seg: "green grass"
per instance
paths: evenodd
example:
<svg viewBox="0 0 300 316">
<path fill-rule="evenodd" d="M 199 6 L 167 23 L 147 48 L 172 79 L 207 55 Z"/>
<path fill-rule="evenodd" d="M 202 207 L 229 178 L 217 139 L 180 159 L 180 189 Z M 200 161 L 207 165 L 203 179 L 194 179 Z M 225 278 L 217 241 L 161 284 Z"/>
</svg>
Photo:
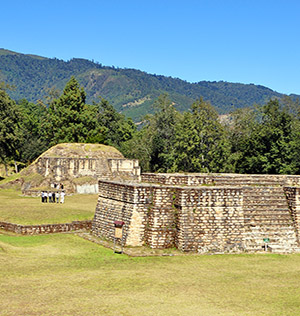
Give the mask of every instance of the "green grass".
<svg viewBox="0 0 300 316">
<path fill-rule="evenodd" d="M 0 299 L 0 315 L 165 315 L 279 315 L 300 315 L 300 255 L 227 255 L 132 258 L 116 254 L 109 250 L 71 234 L 58 234 L 39 236 L 17 236 L 0 234 Z"/>
<path fill-rule="evenodd" d="M 77 220 L 87 220 L 92 219 L 94 214 L 97 200 L 97 195 L 81 195 L 65 196 L 65 204 L 49 203 L 41 203 L 41 199 L 38 197 L 26 197 L 22 196 L 20 191 L 10 190 L 0 190 L 0 221 L 5 221 L 13 223 L 25 225 L 42 224 L 65 223 Z"/>
<path fill-rule="evenodd" d="M 90 176 L 84 176 L 82 177 L 74 178 L 73 181 L 75 184 L 80 185 L 86 184 L 89 183 L 93 183 L 97 182 L 97 179 L 94 178 Z"/>
</svg>

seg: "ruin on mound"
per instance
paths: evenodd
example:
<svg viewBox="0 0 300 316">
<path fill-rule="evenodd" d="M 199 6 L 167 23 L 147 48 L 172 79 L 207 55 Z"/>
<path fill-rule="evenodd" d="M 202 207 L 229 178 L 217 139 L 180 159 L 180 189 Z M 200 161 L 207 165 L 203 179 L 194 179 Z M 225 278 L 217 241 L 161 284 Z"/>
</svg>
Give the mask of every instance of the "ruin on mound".
<svg viewBox="0 0 300 316">
<path fill-rule="evenodd" d="M 203 174 L 141 174 L 141 181 L 124 183 L 115 181 L 99 180 L 99 196 L 95 214 L 92 224 L 92 231 L 94 235 L 104 237 L 110 240 L 114 241 L 114 221 L 121 221 L 125 222 L 123 237 L 124 244 L 130 246 L 140 246 L 147 245 L 153 248 L 162 248 L 175 247 L 186 252 L 211 253 L 232 253 L 268 251 L 283 253 L 299 252 L 300 212 L 300 176 L 278 175 Z"/>
<path fill-rule="evenodd" d="M 98 178 L 105 179 L 113 179 L 123 181 L 126 179 L 139 179 L 140 173 L 140 169 L 137 160 L 126 159 L 118 150 L 113 147 L 99 144 L 63 143 L 52 147 L 45 152 L 39 157 L 27 168 L 23 170 L 17 180 L 21 185 L 23 194 L 28 195 L 35 195 L 39 194 L 41 190 L 51 190 L 54 183 L 62 183 L 67 193 L 96 193 L 98 190 Z"/>
</svg>

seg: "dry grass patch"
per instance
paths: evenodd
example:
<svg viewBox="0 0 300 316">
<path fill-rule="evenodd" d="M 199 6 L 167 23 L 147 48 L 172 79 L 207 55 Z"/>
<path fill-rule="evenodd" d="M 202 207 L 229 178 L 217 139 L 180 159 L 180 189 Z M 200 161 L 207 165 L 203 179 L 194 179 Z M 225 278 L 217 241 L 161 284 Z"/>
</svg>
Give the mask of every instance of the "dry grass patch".
<svg viewBox="0 0 300 316">
<path fill-rule="evenodd" d="M 124 255 L 118 255 L 109 250 L 70 234 L 60 234 L 41 236 L 11 236 L 1 234 L 0 245 L 3 250 L 0 254 L 0 283 L 0 311 L 4 315 L 153 315 L 300 315 L 300 255 L 229 255 L 131 258 Z"/>
<path fill-rule="evenodd" d="M 41 199 L 38 197 L 28 197 L 22 196 L 20 191 L 10 190 L 0 190 L 0 221 L 5 221 L 25 225 L 43 224 L 64 223 L 79 220 L 88 220 L 92 219 L 94 214 L 97 200 L 97 195 L 79 195 L 65 196 L 65 204 L 55 203 L 41 203 Z"/>
</svg>

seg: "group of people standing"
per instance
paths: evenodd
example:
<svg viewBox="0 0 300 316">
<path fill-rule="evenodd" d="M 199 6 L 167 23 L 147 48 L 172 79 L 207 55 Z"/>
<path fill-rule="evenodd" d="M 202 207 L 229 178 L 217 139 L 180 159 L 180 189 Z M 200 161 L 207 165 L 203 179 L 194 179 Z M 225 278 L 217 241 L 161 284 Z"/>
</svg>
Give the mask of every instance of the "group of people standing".
<svg viewBox="0 0 300 316">
<path fill-rule="evenodd" d="M 53 203 L 64 203 L 65 192 L 63 191 L 59 192 L 59 191 L 54 192 L 42 191 L 41 194 L 41 199 L 42 203 L 48 203 L 46 202 Z"/>
</svg>

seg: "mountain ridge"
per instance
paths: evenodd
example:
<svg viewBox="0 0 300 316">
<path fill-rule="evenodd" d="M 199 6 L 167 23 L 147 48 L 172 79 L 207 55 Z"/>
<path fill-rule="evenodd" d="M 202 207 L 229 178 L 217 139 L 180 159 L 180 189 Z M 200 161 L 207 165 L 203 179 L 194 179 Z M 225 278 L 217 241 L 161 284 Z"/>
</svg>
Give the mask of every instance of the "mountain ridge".
<svg viewBox="0 0 300 316">
<path fill-rule="evenodd" d="M 57 89 L 61 92 L 71 76 L 75 76 L 87 92 L 87 103 L 98 102 L 100 96 L 108 100 L 118 111 L 130 116 L 135 120 L 139 120 L 143 115 L 153 112 L 153 103 L 158 96 L 163 93 L 168 93 L 176 108 L 181 111 L 187 110 L 193 102 L 201 97 L 205 100 L 211 102 L 221 114 L 227 113 L 233 109 L 251 106 L 255 103 L 260 104 L 266 103 L 271 98 L 281 98 L 285 95 L 262 85 L 235 83 L 220 81 L 202 81 L 191 83 L 181 79 L 160 75 L 150 74 L 140 70 L 129 68 L 120 68 L 104 66 L 100 63 L 81 58 L 73 58 L 68 61 L 29 54 L 23 54 L 0 48 L 0 79 L 17 88 L 13 91 L 8 91 L 11 97 L 16 100 L 25 98 L 33 103 L 47 96 L 51 88 Z M 297 94 L 290 94 L 294 98 L 299 98 Z"/>
</svg>

